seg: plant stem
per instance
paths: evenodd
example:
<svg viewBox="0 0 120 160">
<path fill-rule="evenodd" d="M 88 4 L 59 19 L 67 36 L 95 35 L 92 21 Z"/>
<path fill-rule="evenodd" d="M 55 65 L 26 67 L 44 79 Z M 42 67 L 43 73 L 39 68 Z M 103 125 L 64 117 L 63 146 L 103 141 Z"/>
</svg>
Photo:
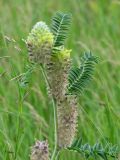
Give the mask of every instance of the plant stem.
<svg viewBox="0 0 120 160">
<path fill-rule="evenodd" d="M 54 124 L 55 128 L 54 133 L 55 138 L 54 136 L 55 140 L 55 144 L 54 149 L 51 160 L 54 160 L 55 156 L 56 158 L 57 150 L 57 142 L 58 144 L 57 139 L 58 139 L 57 134 L 57 108 L 56 103 L 53 97 L 52 100 L 53 104 L 54 116 Z"/>
<path fill-rule="evenodd" d="M 60 156 L 59 158 L 60 152 L 60 150 L 58 150 L 56 154 L 55 160 L 59 160 Z"/>
<path fill-rule="evenodd" d="M 57 156 L 59 151 L 57 149 L 59 148 L 57 147 L 58 145 L 57 129 L 58 127 L 57 124 L 57 107 L 56 102 L 53 96 L 52 95 L 52 100 L 54 115 L 54 128 L 55 126 L 54 131 L 54 139 L 55 143 L 54 150 L 52 155 L 51 160 L 58 160 L 55 158 L 59 157 Z M 50 87 L 51 89 L 50 85 L 49 81 L 48 81 L 46 73 L 42 64 L 41 63 L 41 67 L 42 73 L 45 79 L 46 83 L 50 90 Z"/>
</svg>

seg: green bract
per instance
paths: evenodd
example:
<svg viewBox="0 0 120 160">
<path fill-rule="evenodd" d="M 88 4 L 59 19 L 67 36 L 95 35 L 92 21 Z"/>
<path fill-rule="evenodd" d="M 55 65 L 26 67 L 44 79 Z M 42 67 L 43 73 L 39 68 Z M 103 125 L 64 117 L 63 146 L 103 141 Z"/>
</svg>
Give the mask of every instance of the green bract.
<svg viewBox="0 0 120 160">
<path fill-rule="evenodd" d="M 54 62 L 56 60 L 62 63 L 64 60 L 70 60 L 70 58 L 71 50 L 69 50 L 65 48 L 63 49 L 62 49 L 58 51 L 54 52 L 54 53 L 51 58 L 52 58 Z"/>
</svg>

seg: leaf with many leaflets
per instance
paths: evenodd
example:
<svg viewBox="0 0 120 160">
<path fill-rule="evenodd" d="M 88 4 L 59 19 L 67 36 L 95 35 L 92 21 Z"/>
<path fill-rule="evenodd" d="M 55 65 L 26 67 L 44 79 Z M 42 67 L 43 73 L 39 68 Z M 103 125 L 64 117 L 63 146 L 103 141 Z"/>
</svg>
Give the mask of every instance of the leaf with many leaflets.
<svg viewBox="0 0 120 160">
<path fill-rule="evenodd" d="M 96 157 L 100 157 L 104 160 L 110 160 L 107 158 L 111 158 L 110 157 L 114 159 L 115 160 L 117 159 L 118 155 L 118 148 L 115 144 L 114 146 L 109 143 L 107 143 L 107 144 L 104 148 L 101 143 L 97 143 L 93 146 L 92 146 L 87 143 L 83 145 L 82 142 L 82 138 L 78 138 L 80 139 L 76 139 L 71 146 L 72 147 L 68 147 L 68 150 L 76 151 L 77 152 L 84 155 L 84 157 L 88 160 L 90 158 L 94 158 L 94 160 L 96 160 Z"/>
</svg>

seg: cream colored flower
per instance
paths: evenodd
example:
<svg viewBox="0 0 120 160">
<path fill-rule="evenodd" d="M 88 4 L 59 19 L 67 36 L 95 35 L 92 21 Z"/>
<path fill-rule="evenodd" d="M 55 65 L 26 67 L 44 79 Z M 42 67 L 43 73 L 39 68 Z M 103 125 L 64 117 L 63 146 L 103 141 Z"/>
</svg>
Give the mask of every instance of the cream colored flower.
<svg viewBox="0 0 120 160">
<path fill-rule="evenodd" d="M 40 63 L 44 64 L 45 62 L 46 55 L 50 55 L 51 51 L 52 53 L 53 39 L 53 35 L 50 31 L 50 30 L 47 25 L 43 22 L 38 22 L 33 28 L 29 34 L 28 38 L 27 38 L 26 42 L 28 49 L 29 53 L 29 57 L 30 61 L 38 63 Z"/>
<path fill-rule="evenodd" d="M 77 111 L 77 100 L 75 96 L 65 96 L 63 100 L 59 102 L 57 110 L 58 120 L 58 144 L 60 148 L 64 148 L 70 146 L 72 143 L 74 139 L 76 133 L 77 125 L 78 112 Z"/>
<path fill-rule="evenodd" d="M 63 49 L 60 51 L 56 51 L 58 52 L 52 55 L 53 56 L 48 57 L 47 62 L 46 68 L 48 80 L 49 82 L 51 91 L 50 92 L 56 101 L 57 101 L 64 98 L 66 92 L 66 88 L 68 81 L 68 73 L 70 69 L 70 65 L 71 63 L 70 54 L 71 50 Z"/>
</svg>

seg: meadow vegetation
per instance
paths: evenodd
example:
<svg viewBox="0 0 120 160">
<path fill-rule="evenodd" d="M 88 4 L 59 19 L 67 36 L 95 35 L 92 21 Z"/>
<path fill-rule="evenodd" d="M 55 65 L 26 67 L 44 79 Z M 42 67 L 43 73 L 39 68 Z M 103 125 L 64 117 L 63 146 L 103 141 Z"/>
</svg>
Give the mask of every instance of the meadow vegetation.
<svg viewBox="0 0 120 160">
<path fill-rule="evenodd" d="M 24 83 L 20 86 L 17 80 L 27 69 L 28 59 L 28 53 L 25 41 L 33 25 L 40 20 L 45 21 L 48 25 L 52 24 L 50 20 L 56 11 L 69 12 L 72 14 L 72 25 L 69 34 L 69 38 L 66 43 L 66 46 L 72 50 L 71 56 L 76 64 L 78 63 L 83 52 L 91 50 L 94 55 L 100 57 L 100 62 L 96 66 L 95 75 L 88 89 L 79 97 L 79 119 L 77 135 L 83 139 L 83 143 L 87 143 L 94 145 L 98 140 L 104 144 L 108 141 L 120 147 L 120 70 L 119 72 L 120 64 L 120 28 L 119 30 L 120 22 L 119 20 L 120 16 L 120 2 L 117 0 L 89 0 L 91 1 L 83 0 L 63 0 L 59 1 L 51 0 L 42 1 L 36 0 L 32 1 L 28 0 L 0 0 L 0 160 L 29 160 L 30 148 L 34 143 L 36 139 L 43 140 L 48 138 L 49 146 L 52 150 L 54 146 L 54 124 L 52 103 L 50 100 L 47 93 L 46 86 L 41 70 L 39 69 L 34 72 L 30 78 L 30 86 L 24 89 Z M 82 159 L 79 154 L 67 150 L 61 151 L 60 160 L 75 160 Z"/>
</svg>

